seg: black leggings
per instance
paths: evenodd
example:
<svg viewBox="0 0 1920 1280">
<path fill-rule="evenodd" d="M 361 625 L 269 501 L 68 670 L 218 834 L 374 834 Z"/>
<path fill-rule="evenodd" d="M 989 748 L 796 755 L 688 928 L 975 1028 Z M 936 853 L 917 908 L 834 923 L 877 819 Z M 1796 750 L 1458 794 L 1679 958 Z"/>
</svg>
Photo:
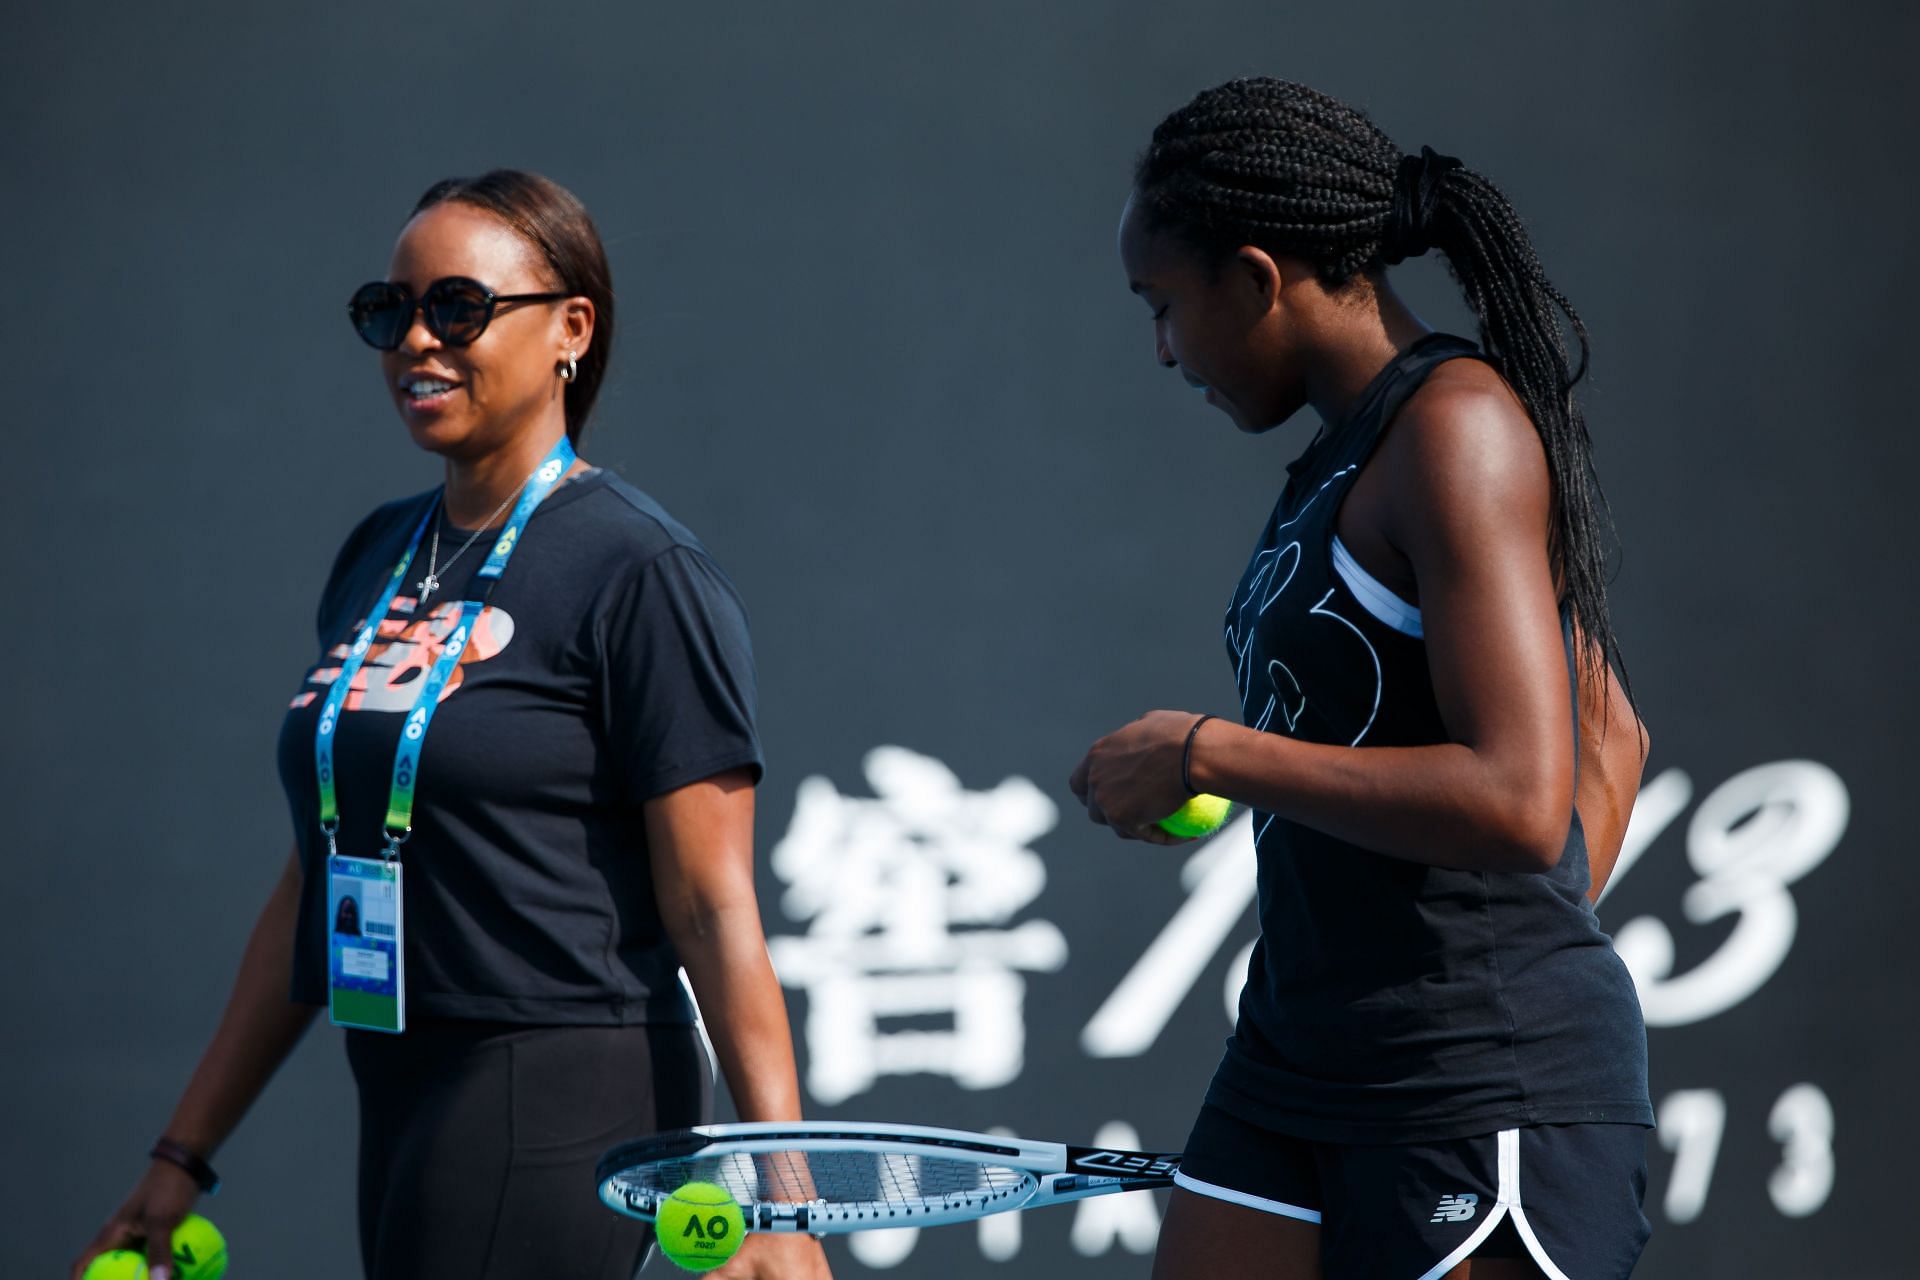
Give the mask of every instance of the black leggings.
<svg viewBox="0 0 1920 1280">
<path fill-rule="evenodd" d="M 693 1026 L 547 1027 L 455 1021 L 425 1021 L 398 1036 L 348 1030 L 347 1053 L 360 1096 L 359 1223 L 363 1263 L 369 1280 L 434 1280 L 440 1276 L 493 1280 L 556 1276 L 632 1280 L 651 1240 L 651 1230 L 602 1206 L 594 1192 L 594 1165 L 609 1146 L 662 1129 L 698 1124 L 711 1114 L 711 1074 Z"/>
</svg>

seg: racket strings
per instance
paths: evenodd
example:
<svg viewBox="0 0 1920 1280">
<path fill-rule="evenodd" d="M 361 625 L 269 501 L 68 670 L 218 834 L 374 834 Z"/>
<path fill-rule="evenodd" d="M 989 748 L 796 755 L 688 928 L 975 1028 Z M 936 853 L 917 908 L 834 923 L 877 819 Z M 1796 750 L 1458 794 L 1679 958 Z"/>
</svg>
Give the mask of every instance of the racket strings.
<svg viewBox="0 0 1920 1280">
<path fill-rule="evenodd" d="M 662 1199 L 690 1180 L 714 1183 L 726 1189 L 745 1207 L 812 1205 L 816 1211 L 839 1217 L 911 1217 L 923 1213 L 973 1207 L 983 1210 L 1025 1192 L 1035 1183 L 1032 1174 L 1009 1166 L 928 1155 L 863 1151 L 783 1151 L 710 1155 L 650 1163 L 616 1176 L 626 1194 Z"/>
</svg>

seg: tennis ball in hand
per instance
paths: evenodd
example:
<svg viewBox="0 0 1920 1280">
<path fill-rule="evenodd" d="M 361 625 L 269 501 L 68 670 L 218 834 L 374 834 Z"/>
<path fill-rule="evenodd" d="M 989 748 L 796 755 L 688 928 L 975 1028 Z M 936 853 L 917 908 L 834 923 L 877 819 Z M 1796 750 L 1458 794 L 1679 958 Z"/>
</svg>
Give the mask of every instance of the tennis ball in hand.
<svg viewBox="0 0 1920 1280">
<path fill-rule="evenodd" d="M 1192 838 L 1207 835 L 1218 829 L 1225 820 L 1232 803 L 1223 797 L 1202 793 L 1191 797 L 1179 810 L 1158 822 L 1159 827 L 1173 836 Z"/>
<path fill-rule="evenodd" d="M 689 1182 L 677 1188 L 656 1213 L 655 1230 L 661 1251 L 673 1262 L 688 1271 L 705 1272 L 723 1265 L 739 1250 L 746 1233 L 744 1214 L 732 1194 L 723 1187 L 707 1182 Z"/>
<path fill-rule="evenodd" d="M 219 1230 L 206 1218 L 196 1213 L 187 1216 L 175 1229 L 171 1241 L 175 1280 L 217 1280 L 225 1274 L 228 1261 L 227 1244 Z"/>
<path fill-rule="evenodd" d="M 144 1257 L 141 1253 L 129 1250 L 112 1250 L 95 1257 L 83 1274 L 83 1280 L 147 1280 L 149 1274 Z"/>
</svg>

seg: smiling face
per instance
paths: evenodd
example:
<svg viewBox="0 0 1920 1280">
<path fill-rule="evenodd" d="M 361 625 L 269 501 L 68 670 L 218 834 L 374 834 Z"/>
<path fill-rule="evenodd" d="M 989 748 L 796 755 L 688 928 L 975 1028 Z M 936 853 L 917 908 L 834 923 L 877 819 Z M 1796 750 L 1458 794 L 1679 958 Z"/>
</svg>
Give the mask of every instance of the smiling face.
<svg viewBox="0 0 1920 1280">
<path fill-rule="evenodd" d="M 544 431 L 564 422 L 564 383 L 557 374 L 569 350 L 583 355 L 592 339 L 593 305 L 582 297 L 559 301 L 499 305 L 487 329 L 468 346 L 450 345 L 431 333 L 417 312 L 399 348 L 380 356 L 386 384 L 416 445 L 451 458 L 473 459 L 501 449 L 527 431 Z M 417 299 L 434 281 L 450 276 L 466 276 L 503 295 L 561 290 L 537 250 L 505 221 L 472 205 L 449 201 L 422 210 L 401 230 L 386 279 L 407 285 Z"/>
<path fill-rule="evenodd" d="M 1138 198 L 1129 198 L 1119 230 L 1119 253 L 1130 287 L 1153 311 L 1155 360 L 1174 369 L 1245 432 L 1262 432 L 1285 421 L 1306 402 L 1297 326 L 1289 323 L 1289 290 L 1310 269 L 1247 245 L 1214 264 L 1178 237 L 1151 229 Z"/>
</svg>

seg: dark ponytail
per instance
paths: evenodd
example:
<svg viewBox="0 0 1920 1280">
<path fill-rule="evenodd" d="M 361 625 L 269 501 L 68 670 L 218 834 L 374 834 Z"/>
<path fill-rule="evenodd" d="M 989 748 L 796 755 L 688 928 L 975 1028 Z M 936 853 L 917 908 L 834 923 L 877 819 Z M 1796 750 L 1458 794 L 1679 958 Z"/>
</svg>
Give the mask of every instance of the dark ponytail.
<svg viewBox="0 0 1920 1280">
<path fill-rule="evenodd" d="M 540 175 L 517 170 L 496 169 L 477 177 L 445 179 L 428 188 L 414 207 L 414 215 L 438 204 L 453 201 L 486 210 L 509 224 L 538 251 L 561 290 L 588 298 L 595 306 L 595 332 L 586 352 L 578 360 L 578 372 L 563 392 L 567 436 L 577 445 L 604 378 L 613 342 L 615 313 L 610 271 L 598 231 L 581 202 L 569 190 Z"/>
<path fill-rule="evenodd" d="M 1487 178 L 1428 148 L 1406 156 L 1364 113 L 1304 86 L 1278 79 L 1240 79 L 1203 92 L 1160 124 L 1135 169 L 1135 198 L 1150 227 L 1179 235 L 1204 254 L 1223 257 L 1245 244 L 1309 261 L 1329 287 L 1433 248 L 1441 250 L 1479 323 L 1480 344 L 1529 412 L 1545 448 L 1553 497 L 1548 552 L 1563 606 L 1586 639 L 1580 663 L 1585 677 L 1600 682 L 1606 662 L 1620 663 L 1605 596 L 1612 523 L 1592 465 L 1591 442 L 1572 388 L 1586 373 L 1589 339 L 1577 312 L 1545 275 L 1525 229 L 1504 195 Z M 1576 365 L 1562 335 L 1561 314 L 1579 343 Z"/>
</svg>

